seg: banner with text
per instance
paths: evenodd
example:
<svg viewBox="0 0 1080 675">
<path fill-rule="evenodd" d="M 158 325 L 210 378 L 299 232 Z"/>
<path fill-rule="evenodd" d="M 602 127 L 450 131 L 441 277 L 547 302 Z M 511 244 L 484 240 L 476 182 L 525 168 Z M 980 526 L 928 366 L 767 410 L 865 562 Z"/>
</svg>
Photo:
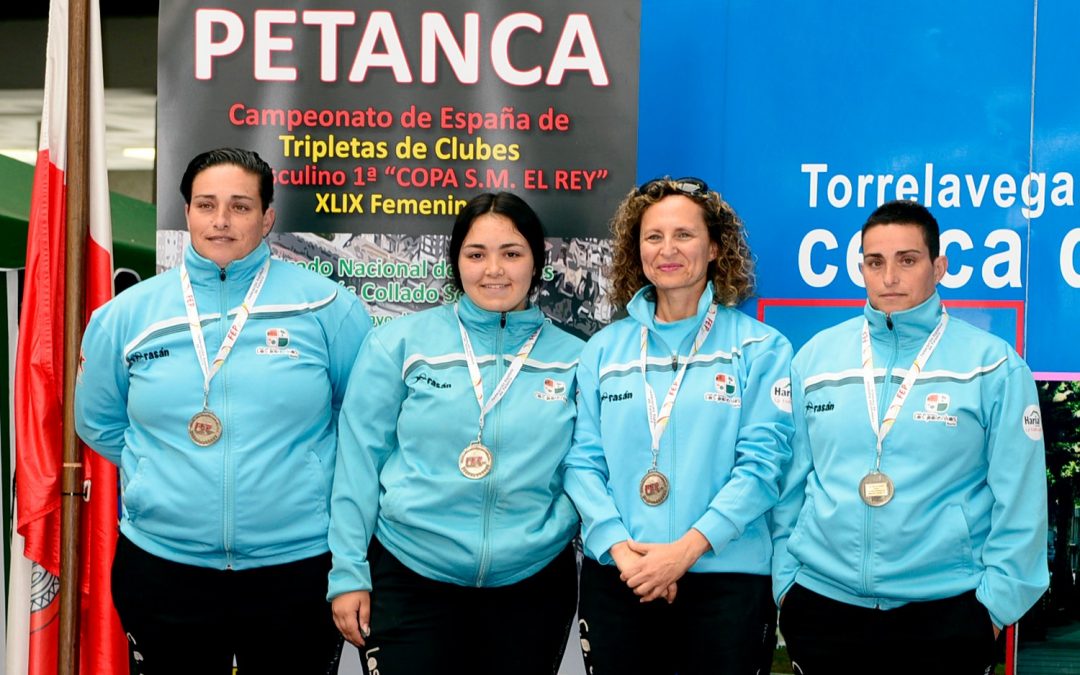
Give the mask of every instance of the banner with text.
<svg viewBox="0 0 1080 675">
<path fill-rule="evenodd" d="M 159 104 L 159 267 L 174 265 L 184 239 L 183 203 L 177 188 L 187 160 L 202 150 L 229 145 L 255 149 L 275 168 L 277 223 L 271 242 L 276 255 L 303 264 L 359 293 L 378 321 L 457 298 L 447 282 L 446 236 L 459 209 L 478 192 L 508 190 L 521 195 L 536 209 L 550 237 L 540 305 L 561 324 L 586 336 L 611 318 L 602 296 L 607 222 L 616 204 L 635 181 L 640 7 L 637 2 L 449 2 L 387 5 L 367 2 L 237 2 L 226 10 L 194 0 L 162 3 L 160 19 Z"/>
<path fill-rule="evenodd" d="M 984 2 L 913 0 L 897 14 L 854 0 L 822 4 L 783 0 L 765 7 L 743 0 L 692 3 L 634 2 L 448 2 L 389 10 L 369 3 L 244 3 L 225 11 L 190 1 L 164 3 L 161 14 L 159 204 L 162 264 L 175 257 L 184 221 L 176 186 L 186 160 L 203 149 L 230 143 L 255 148 L 277 169 L 280 223 L 273 237 L 275 250 L 351 287 L 372 307 L 377 320 L 454 298 L 445 283 L 445 236 L 459 204 L 480 190 L 513 189 L 534 204 L 552 235 L 541 303 L 556 319 L 587 335 L 610 319 L 605 280 L 607 223 L 618 201 L 634 183 L 664 174 L 701 176 L 730 201 L 745 221 L 757 260 L 758 296 L 744 307 L 801 344 L 817 331 L 856 314 L 864 299 L 858 229 L 876 205 L 898 197 L 929 205 L 942 225 L 942 247 L 951 264 L 939 291 L 955 314 L 1009 340 L 1043 378 L 1080 379 L 1080 350 L 1061 349 L 1059 335 L 1071 333 L 1080 309 L 1080 224 L 1076 217 L 1075 179 L 1080 163 L 1075 121 L 1080 115 L 1080 91 L 1072 86 L 1080 8 L 1066 0 L 997 0 L 989 12 Z"/>
</svg>

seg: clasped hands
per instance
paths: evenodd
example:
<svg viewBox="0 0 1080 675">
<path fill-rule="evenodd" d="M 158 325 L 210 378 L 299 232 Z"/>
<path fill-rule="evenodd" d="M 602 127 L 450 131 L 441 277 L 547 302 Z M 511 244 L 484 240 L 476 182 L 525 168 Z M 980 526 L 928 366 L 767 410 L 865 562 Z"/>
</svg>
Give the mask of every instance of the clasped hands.
<svg viewBox="0 0 1080 675">
<path fill-rule="evenodd" d="M 667 544 L 637 542 L 631 539 L 616 543 L 608 550 L 620 572 L 620 578 L 640 599 L 643 603 L 662 598 L 670 604 L 674 601 L 677 593 L 677 583 L 690 568 L 710 547 L 708 540 L 697 529 L 690 529 L 687 533 L 674 542 Z"/>
</svg>

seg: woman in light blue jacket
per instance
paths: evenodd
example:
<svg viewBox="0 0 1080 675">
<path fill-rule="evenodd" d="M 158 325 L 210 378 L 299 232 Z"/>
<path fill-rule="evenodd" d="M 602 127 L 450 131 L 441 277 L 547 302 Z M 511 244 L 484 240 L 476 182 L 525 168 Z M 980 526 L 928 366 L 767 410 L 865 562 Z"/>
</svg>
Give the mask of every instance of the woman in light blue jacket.
<svg viewBox="0 0 1080 675">
<path fill-rule="evenodd" d="M 557 672 L 574 612 L 576 566 L 571 541 L 577 530 L 578 517 L 563 489 L 562 463 L 570 443 L 575 415 L 575 369 L 582 342 L 550 324 L 529 299 L 539 284 L 545 249 L 542 226 L 532 209 L 514 194 L 481 194 L 466 205 L 456 219 L 449 248 L 454 283 L 462 293 L 457 303 L 402 317 L 373 331 L 360 350 L 342 408 L 330 530 L 333 563 L 329 592 L 336 624 L 348 640 L 359 647 L 366 672 L 423 673 L 445 672 L 550 674 Z"/>
<path fill-rule="evenodd" d="M 141 673 L 225 675 L 233 671 L 233 659 L 244 673 L 324 673 L 337 662 L 342 642 L 329 617 L 323 590 L 331 562 L 326 539 L 338 413 L 357 351 L 372 322 L 357 297 L 335 283 L 298 266 L 273 258 L 265 239 L 274 224 L 272 169 L 254 151 L 223 147 L 199 154 L 189 164 L 180 184 L 190 238 L 179 267 L 139 283 L 94 312 L 82 341 L 82 362 L 76 386 L 75 428 L 88 446 L 119 467 L 123 490 L 120 535 L 112 568 L 113 600 Z"/>
<path fill-rule="evenodd" d="M 697 178 L 654 180 L 631 192 L 621 204 L 612 223 L 615 242 L 612 298 L 630 314 L 595 335 L 584 348 L 579 368 L 579 415 L 567 466 L 566 487 L 582 516 L 585 557 L 582 569 L 580 615 L 582 646 L 589 672 L 598 675 L 629 672 L 752 675 L 769 655 L 776 620 L 769 593 L 771 544 L 766 514 L 777 501 L 780 469 L 790 454 L 791 414 L 788 375 L 792 349 L 783 335 L 733 308 L 752 292 L 752 264 L 740 222 L 731 207 Z"/>
</svg>

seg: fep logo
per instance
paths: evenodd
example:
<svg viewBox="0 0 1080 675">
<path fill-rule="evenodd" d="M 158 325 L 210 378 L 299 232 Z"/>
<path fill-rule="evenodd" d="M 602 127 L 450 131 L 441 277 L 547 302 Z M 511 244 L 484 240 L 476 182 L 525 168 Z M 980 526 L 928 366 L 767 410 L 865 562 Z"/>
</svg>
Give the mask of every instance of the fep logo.
<svg viewBox="0 0 1080 675">
<path fill-rule="evenodd" d="M 717 373 L 714 377 L 714 382 L 715 392 L 707 392 L 703 395 L 706 401 L 726 404 L 736 408 L 741 407 L 741 398 L 734 395 L 737 389 L 737 382 L 734 376 L 723 373 Z"/>
<path fill-rule="evenodd" d="M 255 349 L 257 354 L 265 356 L 286 356 L 290 358 L 297 359 L 300 354 L 298 350 L 287 346 L 290 344 L 290 338 L 287 330 L 282 328 L 271 328 L 266 330 L 266 346 L 260 346 Z"/>
<path fill-rule="evenodd" d="M 720 394 L 724 394 L 729 396 L 735 393 L 736 388 L 735 379 L 727 374 L 721 373 L 717 373 L 714 379 L 715 388 Z"/>
<path fill-rule="evenodd" d="M 543 381 L 543 391 L 534 392 L 535 397 L 540 400 L 547 401 L 567 401 L 566 391 L 567 383 L 551 378 L 545 378 Z"/>
<path fill-rule="evenodd" d="M 948 394 L 942 393 L 931 393 L 926 396 L 923 411 L 918 411 L 913 414 L 913 419 L 920 422 L 929 423 L 943 423 L 948 427 L 956 427 L 958 422 L 958 416 L 944 414 L 949 409 L 950 402 L 950 398 Z"/>
<path fill-rule="evenodd" d="M 950 403 L 950 399 L 948 395 L 943 393 L 930 393 L 925 400 L 925 411 L 932 413 L 944 413 L 948 408 Z"/>
<path fill-rule="evenodd" d="M 270 347 L 276 347 L 280 348 L 289 345 L 289 336 L 287 330 L 280 328 L 271 328 L 266 331 L 266 344 Z"/>
<path fill-rule="evenodd" d="M 565 383 L 551 378 L 545 378 L 543 384 L 545 393 L 550 394 L 564 394 L 566 389 Z"/>
</svg>

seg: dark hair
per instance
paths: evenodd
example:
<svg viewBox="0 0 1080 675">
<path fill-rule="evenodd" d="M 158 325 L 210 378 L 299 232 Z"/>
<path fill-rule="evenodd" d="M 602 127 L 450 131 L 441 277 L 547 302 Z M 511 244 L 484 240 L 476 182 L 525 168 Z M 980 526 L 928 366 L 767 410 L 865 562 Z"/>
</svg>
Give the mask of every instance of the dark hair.
<svg viewBox="0 0 1080 675">
<path fill-rule="evenodd" d="M 272 169 L 255 151 L 239 148 L 219 148 L 199 154 L 190 161 L 180 183 L 180 191 L 187 206 L 191 203 L 193 182 L 196 176 L 203 171 L 216 165 L 234 165 L 258 177 L 260 197 L 263 211 L 270 207 L 273 199 L 274 185 Z"/>
<path fill-rule="evenodd" d="M 535 212 L 523 199 L 509 192 L 479 194 L 468 201 L 458 214 L 455 220 L 449 245 L 448 255 L 452 273 L 452 283 L 459 290 L 464 290 L 461 280 L 458 260 L 464 240 L 476 219 L 482 215 L 489 213 L 500 215 L 509 219 L 528 244 L 532 254 L 534 268 L 530 289 L 530 293 L 536 290 L 539 286 L 546 256 L 545 243 L 545 234 L 541 221 Z"/>
<path fill-rule="evenodd" d="M 862 227 L 860 236 L 864 239 L 867 231 L 873 227 L 881 225 L 912 225 L 921 228 L 931 261 L 937 259 L 940 252 L 940 231 L 938 223 L 935 218 L 927 208 L 917 202 L 909 200 L 894 200 L 886 203 L 878 207 L 870 216 Z"/>
</svg>

